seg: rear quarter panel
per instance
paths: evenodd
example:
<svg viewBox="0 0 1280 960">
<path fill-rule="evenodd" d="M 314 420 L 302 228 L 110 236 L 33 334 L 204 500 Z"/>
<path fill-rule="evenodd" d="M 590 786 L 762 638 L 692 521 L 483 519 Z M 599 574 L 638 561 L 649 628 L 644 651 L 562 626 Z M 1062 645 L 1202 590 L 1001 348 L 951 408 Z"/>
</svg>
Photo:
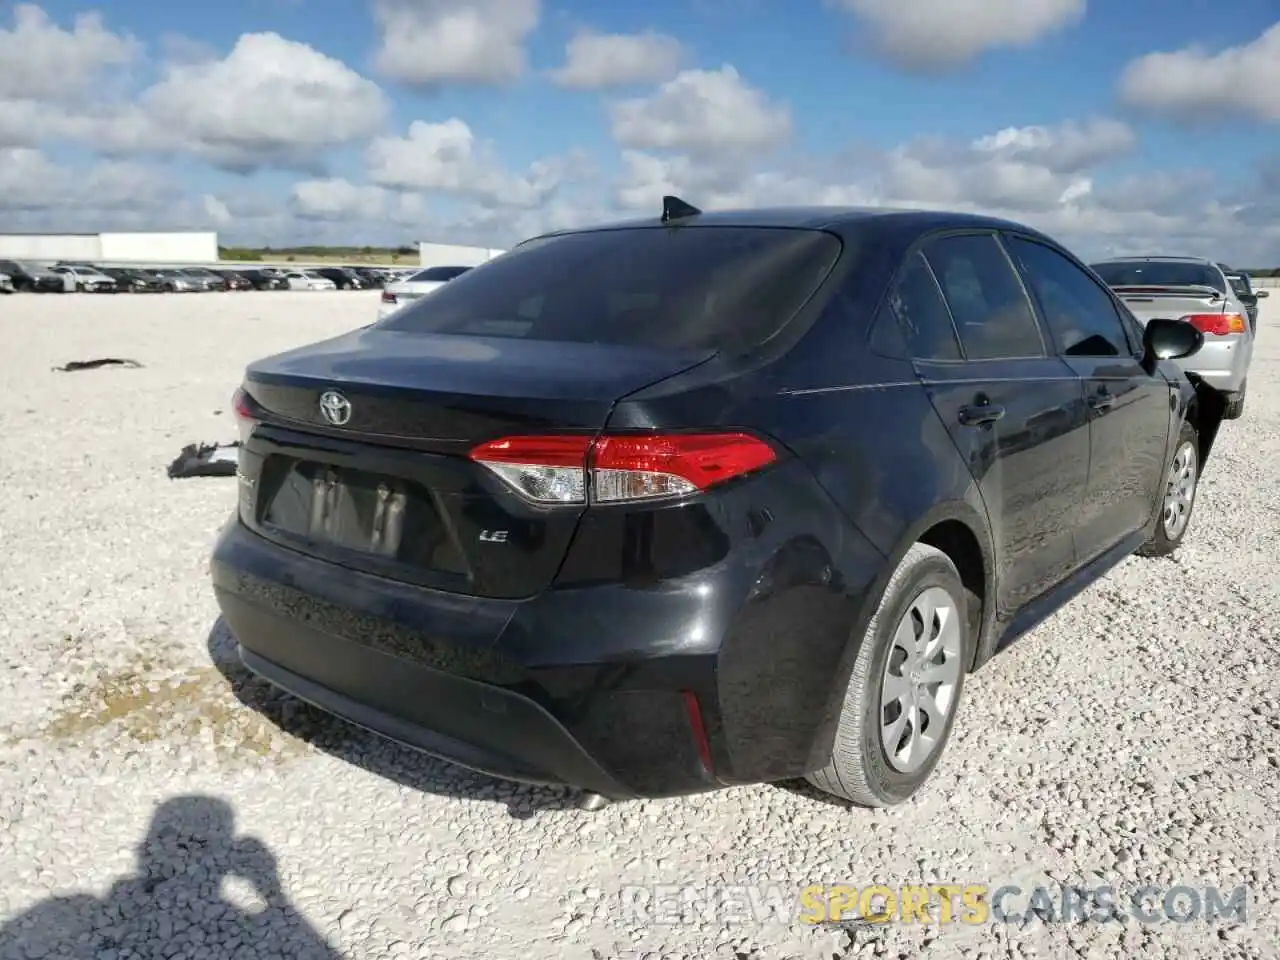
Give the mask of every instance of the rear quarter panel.
<svg viewBox="0 0 1280 960">
<path fill-rule="evenodd" d="M 825 764 L 844 692 L 863 636 L 894 567 L 916 539 L 934 523 L 956 518 L 970 528 L 982 545 L 988 584 L 990 580 L 990 543 L 985 511 L 973 480 L 909 363 L 875 357 L 864 343 L 879 289 L 854 290 L 852 295 L 829 299 L 803 337 L 779 356 L 749 364 L 720 358 L 618 403 L 609 421 L 609 429 L 648 429 L 664 427 L 749 428 L 778 441 L 803 468 L 804 486 L 760 486 L 765 499 L 754 506 L 773 517 L 772 539 L 752 577 L 742 579 L 741 592 L 718 644 L 720 723 L 742 779 L 772 779 L 804 773 Z M 780 720 L 787 722 L 764 742 L 761 733 Z"/>
</svg>

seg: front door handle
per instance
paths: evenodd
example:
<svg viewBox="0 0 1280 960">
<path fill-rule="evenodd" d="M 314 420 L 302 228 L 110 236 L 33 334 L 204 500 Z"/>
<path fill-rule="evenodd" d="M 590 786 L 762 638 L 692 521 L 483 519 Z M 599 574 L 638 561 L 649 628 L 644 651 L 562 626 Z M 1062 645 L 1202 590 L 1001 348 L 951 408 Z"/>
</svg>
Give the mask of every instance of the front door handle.
<svg viewBox="0 0 1280 960">
<path fill-rule="evenodd" d="M 1091 409 L 1100 412 L 1110 409 L 1115 404 L 1115 399 L 1107 390 L 1101 390 L 1090 397 L 1088 402 Z"/>
<path fill-rule="evenodd" d="M 1006 412 L 1004 407 L 986 402 L 961 407 L 959 411 L 959 420 L 961 424 L 972 426 L 993 423 L 1003 418 Z"/>
</svg>

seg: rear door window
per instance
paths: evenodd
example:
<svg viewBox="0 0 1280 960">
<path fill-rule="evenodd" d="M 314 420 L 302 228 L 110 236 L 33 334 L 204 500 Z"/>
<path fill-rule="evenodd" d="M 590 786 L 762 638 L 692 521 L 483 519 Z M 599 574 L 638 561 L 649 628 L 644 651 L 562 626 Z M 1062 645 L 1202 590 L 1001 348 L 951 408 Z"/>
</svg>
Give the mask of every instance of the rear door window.
<svg viewBox="0 0 1280 960">
<path fill-rule="evenodd" d="M 878 319 L 872 342 L 873 349 L 884 355 L 926 360 L 960 360 L 961 353 L 951 315 L 931 271 L 922 254 L 916 252 L 910 256 L 897 276 L 885 306 Z"/>
<path fill-rule="evenodd" d="M 925 255 L 936 277 L 955 322 L 967 360 L 1039 357 L 1045 354 L 1039 326 L 1020 280 L 999 242 L 990 233 L 944 237 L 927 244 Z"/>
<path fill-rule="evenodd" d="M 839 257 L 843 246 L 837 236 L 815 229 L 687 226 L 678 228 L 635 228 L 584 232 L 536 239 L 453 279 L 434 292 L 381 321 L 378 326 L 393 330 L 652 347 L 749 351 L 780 331 L 820 287 Z"/>
</svg>

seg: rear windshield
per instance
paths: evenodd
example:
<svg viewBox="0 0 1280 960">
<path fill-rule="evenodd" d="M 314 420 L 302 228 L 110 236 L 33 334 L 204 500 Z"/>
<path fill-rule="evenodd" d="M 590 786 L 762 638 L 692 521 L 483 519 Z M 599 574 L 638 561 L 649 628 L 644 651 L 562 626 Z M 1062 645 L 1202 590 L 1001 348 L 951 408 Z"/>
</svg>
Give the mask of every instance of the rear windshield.
<svg viewBox="0 0 1280 960">
<path fill-rule="evenodd" d="M 441 282 L 451 280 L 468 271 L 471 267 L 459 266 L 437 266 L 422 271 L 410 277 L 410 282 Z"/>
<path fill-rule="evenodd" d="M 1110 286 L 1204 286 L 1226 293 L 1222 275 L 1217 269 L 1206 264 L 1177 261 L 1110 261 L 1092 265 L 1092 269 Z"/>
<path fill-rule="evenodd" d="M 788 322 L 823 282 L 842 251 L 839 238 L 821 231 L 784 228 L 724 227 L 681 227 L 591 231 L 533 240 L 463 275 L 379 323 L 383 328 L 405 331 L 681 349 L 747 350 L 769 338 Z"/>
</svg>

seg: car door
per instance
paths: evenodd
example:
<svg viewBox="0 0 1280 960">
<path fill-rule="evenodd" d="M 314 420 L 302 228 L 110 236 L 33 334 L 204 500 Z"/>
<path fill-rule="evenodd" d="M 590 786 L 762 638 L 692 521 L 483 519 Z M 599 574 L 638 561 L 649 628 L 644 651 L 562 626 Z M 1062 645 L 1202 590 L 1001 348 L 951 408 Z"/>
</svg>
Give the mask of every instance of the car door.
<svg viewBox="0 0 1280 960">
<path fill-rule="evenodd" d="M 1076 537 L 1082 561 L 1087 562 L 1146 525 L 1163 490 L 1171 404 L 1176 401 L 1176 389 L 1160 373 L 1149 374 L 1142 364 L 1142 346 L 1122 318 L 1112 293 L 1065 253 L 1034 238 L 1014 234 L 1006 239 L 1010 250 L 1019 265 L 1059 355 L 1083 379 L 1090 422 L 1090 466 L 1088 484 Z"/>
<path fill-rule="evenodd" d="M 994 232 L 949 234 L 930 239 L 922 249 L 922 261 L 949 314 L 959 347 L 958 359 L 950 361 L 920 361 L 915 365 L 933 403 L 977 483 L 987 509 L 996 551 L 997 616 L 1006 620 L 1028 602 L 1070 574 L 1078 562 L 1073 532 L 1087 481 L 1088 431 L 1080 379 L 1048 346 L 1018 274 Z"/>
</svg>

